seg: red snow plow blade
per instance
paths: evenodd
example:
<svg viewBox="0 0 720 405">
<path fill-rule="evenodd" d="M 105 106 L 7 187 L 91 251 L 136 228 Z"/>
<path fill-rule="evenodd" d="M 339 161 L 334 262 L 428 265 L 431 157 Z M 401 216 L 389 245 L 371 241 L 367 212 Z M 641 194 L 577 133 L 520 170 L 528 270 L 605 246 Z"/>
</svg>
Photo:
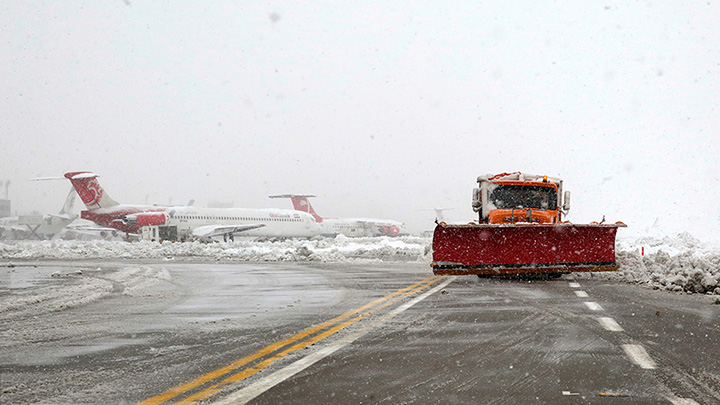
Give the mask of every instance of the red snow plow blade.
<svg viewBox="0 0 720 405">
<path fill-rule="evenodd" d="M 449 225 L 441 223 L 436 226 L 433 237 L 433 274 L 438 275 L 464 275 L 475 274 L 480 275 L 546 273 L 559 273 L 589 271 L 616 271 L 618 267 L 615 256 L 615 238 L 618 227 L 626 227 L 624 223 L 619 222 L 615 224 L 590 224 L 584 225 L 562 224 L 487 224 Z"/>
</svg>

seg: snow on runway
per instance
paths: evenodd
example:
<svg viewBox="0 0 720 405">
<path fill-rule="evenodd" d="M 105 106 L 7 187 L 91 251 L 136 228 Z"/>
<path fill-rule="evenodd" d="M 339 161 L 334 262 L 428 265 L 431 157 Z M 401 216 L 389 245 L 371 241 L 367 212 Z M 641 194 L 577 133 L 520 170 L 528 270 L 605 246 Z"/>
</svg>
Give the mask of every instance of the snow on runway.
<svg viewBox="0 0 720 405">
<path fill-rule="evenodd" d="M 100 259 L 146 259 L 263 262 L 326 262 L 335 263 L 364 262 L 417 262 L 428 266 L 432 260 L 431 238 L 410 236 L 397 237 L 350 238 L 339 236 L 335 238 L 260 240 L 249 238 L 237 238 L 234 242 L 206 243 L 161 243 L 145 241 L 128 243 L 121 241 L 6 241 L 0 243 L 0 265 L 9 266 L 14 261 Z M 594 273 L 593 275 L 644 285 L 657 289 L 679 292 L 720 295 L 720 247 L 706 245 L 685 232 L 673 237 L 645 237 L 633 239 L 618 239 L 616 251 L 620 271 L 611 273 Z M 0 288 L 4 283 L 4 276 L 0 271 Z"/>
</svg>

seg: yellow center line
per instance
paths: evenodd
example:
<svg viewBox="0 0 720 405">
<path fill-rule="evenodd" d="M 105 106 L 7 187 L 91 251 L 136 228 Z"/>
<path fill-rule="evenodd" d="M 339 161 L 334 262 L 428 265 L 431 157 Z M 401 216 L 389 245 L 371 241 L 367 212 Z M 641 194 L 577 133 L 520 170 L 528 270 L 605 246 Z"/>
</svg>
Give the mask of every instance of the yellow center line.
<svg viewBox="0 0 720 405">
<path fill-rule="evenodd" d="M 226 366 L 206 374 L 151 398 L 139 403 L 139 405 L 157 405 L 183 394 L 201 385 L 234 371 L 248 363 L 319 331 L 335 324 L 353 315 L 379 304 L 429 281 L 435 278 L 432 276 L 421 281 L 387 295 L 332 319 L 298 333 L 290 338 L 269 345 L 255 353 L 240 359 Z"/>
<path fill-rule="evenodd" d="M 202 391 L 176 403 L 176 405 L 185 405 L 194 404 L 201 400 L 207 399 L 215 395 L 223 389 L 227 385 L 241 381 L 253 375 L 269 366 L 278 360 L 283 358 L 292 352 L 302 349 L 315 343 L 362 319 L 368 315 L 394 303 L 427 287 L 440 280 L 440 278 L 436 278 L 426 282 L 410 291 L 405 292 L 401 297 L 388 301 L 359 315 L 307 340 L 298 343 L 271 357 L 264 360 L 256 365 L 229 377 L 218 383 L 213 385 Z"/>
</svg>

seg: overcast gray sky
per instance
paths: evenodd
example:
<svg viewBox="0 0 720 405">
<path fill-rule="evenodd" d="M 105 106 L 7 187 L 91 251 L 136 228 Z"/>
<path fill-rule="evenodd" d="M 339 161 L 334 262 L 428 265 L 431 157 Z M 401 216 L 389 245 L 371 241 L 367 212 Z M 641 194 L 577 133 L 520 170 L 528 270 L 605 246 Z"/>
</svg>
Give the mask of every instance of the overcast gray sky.
<svg viewBox="0 0 720 405">
<path fill-rule="evenodd" d="M 13 180 L 8 192 L 15 212 L 58 212 L 69 188 L 69 182 L 26 182 L 28 178 L 81 170 L 95 171 L 109 194 L 123 203 L 184 203 L 194 198 L 201 207 L 212 201 L 232 201 L 237 208 L 291 207 L 290 202 L 267 199 L 270 193 L 315 193 L 314 208 L 323 216 L 393 218 L 407 223 L 413 232 L 432 228 L 433 214 L 421 208 L 454 207 L 447 215 L 454 220 L 472 220 L 471 195 L 477 175 L 515 170 L 562 177 L 573 194 L 571 221 L 622 220 L 631 227 L 625 232 L 641 234 L 655 223 L 669 233 L 686 230 L 702 238 L 718 238 L 720 189 L 718 155 L 720 151 L 720 5 L 717 1 L 653 2 L 577 2 L 570 1 L 466 2 L 376 1 L 350 2 L 143 2 L 121 1 L 29 2 L 11 1 L 0 4 L 1 56 L 0 180 Z"/>
</svg>

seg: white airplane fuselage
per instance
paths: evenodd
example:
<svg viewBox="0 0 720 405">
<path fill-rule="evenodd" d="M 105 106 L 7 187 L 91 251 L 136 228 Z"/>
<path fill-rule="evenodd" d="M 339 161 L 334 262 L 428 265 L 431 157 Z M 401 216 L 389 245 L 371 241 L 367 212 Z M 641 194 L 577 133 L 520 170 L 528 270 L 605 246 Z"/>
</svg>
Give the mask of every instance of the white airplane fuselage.
<svg viewBox="0 0 720 405">
<path fill-rule="evenodd" d="M 408 235 L 408 232 L 404 224 L 396 221 L 367 218 L 324 218 L 322 222 L 324 229 L 324 234 L 340 234 L 352 237 L 394 236 Z"/>
<path fill-rule="evenodd" d="M 310 214 L 292 210 L 270 209 L 215 208 L 184 207 L 169 207 L 165 213 L 167 217 L 165 226 L 177 226 L 178 235 L 191 234 L 193 229 L 203 226 L 214 225 L 242 225 L 263 224 L 263 227 L 242 232 L 239 236 L 297 237 L 311 237 L 321 235 L 322 229 Z"/>
<path fill-rule="evenodd" d="M 397 221 L 385 219 L 363 218 L 321 218 L 315 211 L 308 198 L 315 195 L 296 194 L 273 195 L 269 198 L 290 198 L 294 206 L 295 210 L 310 214 L 323 228 L 323 235 L 331 236 L 340 234 L 353 237 L 380 236 L 397 236 L 410 235 L 404 223 Z"/>
</svg>

